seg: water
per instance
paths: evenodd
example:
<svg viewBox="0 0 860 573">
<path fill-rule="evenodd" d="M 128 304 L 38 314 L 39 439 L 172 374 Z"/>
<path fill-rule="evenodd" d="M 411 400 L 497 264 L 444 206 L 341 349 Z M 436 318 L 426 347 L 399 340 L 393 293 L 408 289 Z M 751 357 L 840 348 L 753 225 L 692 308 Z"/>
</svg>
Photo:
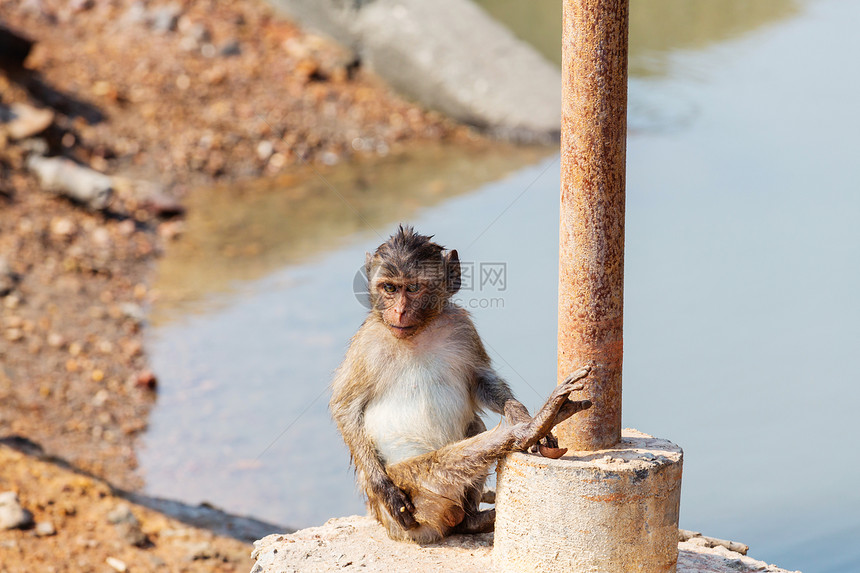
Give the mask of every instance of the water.
<svg viewBox="0 0 860 573">
<path fill-rule="evenodd" d="M 680 526 L 751 544 L 754 557 L 806 572 L 860 571 L 860 502 L 853 408 L 860 400 L 860 306 L 854 298 L 860 290 L 860 200 L 855 183 L 860 115 L 855 104 L 860 85 L 856 69 L 858 2 L 769 2 L 771 18 L 733 8 L 734 19 L 717 31 L 698 20 L 711 14 L 690 9 L 684 33 L 675 19 L 652 14 L 648 25 L 667 27 L 644 35 L 666 42 L 631 56 L 625 299 L 624 424 L 679 443 L 686 450 Z M 479 273 L 481 264 L 504 264 L 505 282 L 476 282 L 463 294 L 498 369 L 530 409 L 539 404 L 555 382 L 558 158 L 534 153 L 516 164 L 506 150 L 501 159 L 468 155 L 485 175 L 453 189 L 463 170 L 444 171 L 445 159 L 424 170 L 425 158 L 368 168 L 364 174 L 324 174 L 354 209 L 325 187 L 310 191 L 223 190 L 206 201 L 225 205 L 190 221 L 188 237 L 168 255 L 161 281 L 163 301 L 148 332 L 148 349 L 162 386 L 140 457 L 150 494 L 204 501 L 298 527 L 320 524 L 329 517 L 363 512 L 343 447 L 326 411 L 328 380 L 365 311 L 353 294 L 353 279 L 364 258 L 403 218 L 453 248 Z M 238 214 L 237 192 L 258 209 Z M 634 11 L 670 3 L 634 2 Z M 648 72 L 637 73 L 633 61 L 650 62 Z"/>
</svg>

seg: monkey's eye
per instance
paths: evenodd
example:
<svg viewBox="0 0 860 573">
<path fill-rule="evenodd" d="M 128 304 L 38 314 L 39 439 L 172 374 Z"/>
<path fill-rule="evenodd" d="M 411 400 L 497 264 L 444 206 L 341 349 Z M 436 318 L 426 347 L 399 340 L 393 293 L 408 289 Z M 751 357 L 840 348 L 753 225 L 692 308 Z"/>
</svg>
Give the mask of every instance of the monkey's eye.
<svg viewBox="0 0 860 573">
<path fill-rule="evenodd" d="M 393 293 L 397 290 L 395 285 L 391 283 L 384 283 L 382 286 L 385 292 L 388 293 Z"/>
<path fill-rule="evenodd" d="M 408 285 L 407 284 L 406 290 L 411 293 L 419 292 L 421 285 L 417 283 L 413 283 Z"/>
</svg>

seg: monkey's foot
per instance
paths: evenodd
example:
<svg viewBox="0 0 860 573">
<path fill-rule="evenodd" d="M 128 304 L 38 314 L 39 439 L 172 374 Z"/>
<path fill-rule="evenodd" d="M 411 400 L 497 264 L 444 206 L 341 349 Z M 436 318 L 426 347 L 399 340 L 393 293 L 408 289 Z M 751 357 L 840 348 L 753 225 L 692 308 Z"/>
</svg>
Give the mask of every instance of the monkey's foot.
<svg viewBox="0 0 860 573">
<path fill-rule="evenodd" d="M 574 391 L 583 390 L 584 384 L 578 380 L 587 376 L 590 371 L 590 367 L 583 367 L 575 372 L 555 388 L 547 401 L 530 422 L 524 425 L 522 429 L 523 433 L 519 437 L 517 448 L 525 450 L 536 444 L 548 434 L 555 425 L 569 417 L 574 413 L 591 405 L 589 401 L 575 402 L 568 399 L 569 394 Z"/>
<path fill-rule="evenodd" d="M 553 423 L 555 425 L 565 420 L 577 412 L 589 408 L 592 404 L 589 400 L 573 401 L 566 398 L 571 392 L 583 390 L 585 385 L 580 380 L 586 377 L 591 371 L 590 365 L 578 369 L 571 374 L 560 384 L 556 388 L 551 399 L 563 396 L 565 397 L 555 416 Z M 537 444 L 530 449 L 534 453 L 539 452 L 542 456 L 553 459 L 559 458 L 567 452 L 568 448 L 559 448 L 557 438 L 550 432 Z"/>
<path fill-rule="evenodd" d="M 495 504 L 495 490 L 485 489 L 482 493 L 480 501 L 481 503 L 490 504 Z"/>
<path fill-rule="evenodd" d="M 488 509 L 472 514 L 467 514 L 463 520 L 455 527 L 455 532 L 470 534 L 485 533 L 493 531 L 496 516 L 495 509 Z"/>
</svg>

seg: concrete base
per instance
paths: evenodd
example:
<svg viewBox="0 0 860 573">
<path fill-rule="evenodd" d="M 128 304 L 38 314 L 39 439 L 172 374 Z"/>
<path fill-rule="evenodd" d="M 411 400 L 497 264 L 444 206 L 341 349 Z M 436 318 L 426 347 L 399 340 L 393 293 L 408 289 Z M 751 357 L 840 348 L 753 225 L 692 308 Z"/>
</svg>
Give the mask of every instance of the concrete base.
<svg viewBox="0 0 860 573">
<path fill-rule="evenodd" d="M 382 526 L 369 516 L 351 516 L 329 520 L 325 525 L 301 530 L 292 534 L 274 534 L 255 542 L 253 573 L 285 573 L 289 572 L 342 573 L 353 571 L 364 573 L 499 573 L 501 569 L 492 561 L 493 534 L 455 535 L 433 544 L 421 545 L 391 540 Z M 704 539 L 698 538 L 678 544 L 679 550 L 677 573 L 736 573 L 740 572 L 773 573 L 789 573 L 783 569 L 732 551 L 724 547 L 710 547 Z M 568 573 L 579 573 L 573 569 Z"/>
<path fill-rule="evenodd" d="M 499 464 L 496 497 L 496 522 L 493 558 L 500 572 L 549 572 L 598 571 L 602 573 L 675 572 L 678 558 L 678 526 L 683 452 L 676 444 L 627 429 L 622 432 L 622 442 L 613 448 L 594 452 L 571 452 L 556 460 L 523 453 L 513 454 Z"/>
</svg>

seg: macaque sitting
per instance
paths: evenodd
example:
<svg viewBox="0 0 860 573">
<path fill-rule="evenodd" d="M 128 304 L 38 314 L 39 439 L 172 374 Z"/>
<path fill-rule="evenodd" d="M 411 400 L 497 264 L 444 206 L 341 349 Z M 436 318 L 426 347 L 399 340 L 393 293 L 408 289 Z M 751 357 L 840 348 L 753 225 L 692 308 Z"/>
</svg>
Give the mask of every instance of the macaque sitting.
<svg viewBox="0 0 860 573">
<path fill-rule="evenodd" d="M 394 539 L 430 543 L 454 532 L 469 533 L 493 531 L 495 509 L 478 510 L 484 483 L 492 464 L 509 453 L 530 448 L 547 436 L 554 425 L 591 406 L 591 401 L 571 401 L 567 395 L 584 387 L 581 380 L 589 374 L 589 367 L 579 369 L 555 389 L 533 418 L 495 371 L 467 311 L 449 302 L 460 286 L 460 265 L 456 250 L 449 251 L 403 225 L 365 261 L 372 310 L 354 337 L 332 384 L 331 412 L 355 463 L 358 482 L 366 494 L 370 511 Z M 484 408 L 503 415 L 507 423 L 487 431 L 479 415 Z"/>
</svg>

